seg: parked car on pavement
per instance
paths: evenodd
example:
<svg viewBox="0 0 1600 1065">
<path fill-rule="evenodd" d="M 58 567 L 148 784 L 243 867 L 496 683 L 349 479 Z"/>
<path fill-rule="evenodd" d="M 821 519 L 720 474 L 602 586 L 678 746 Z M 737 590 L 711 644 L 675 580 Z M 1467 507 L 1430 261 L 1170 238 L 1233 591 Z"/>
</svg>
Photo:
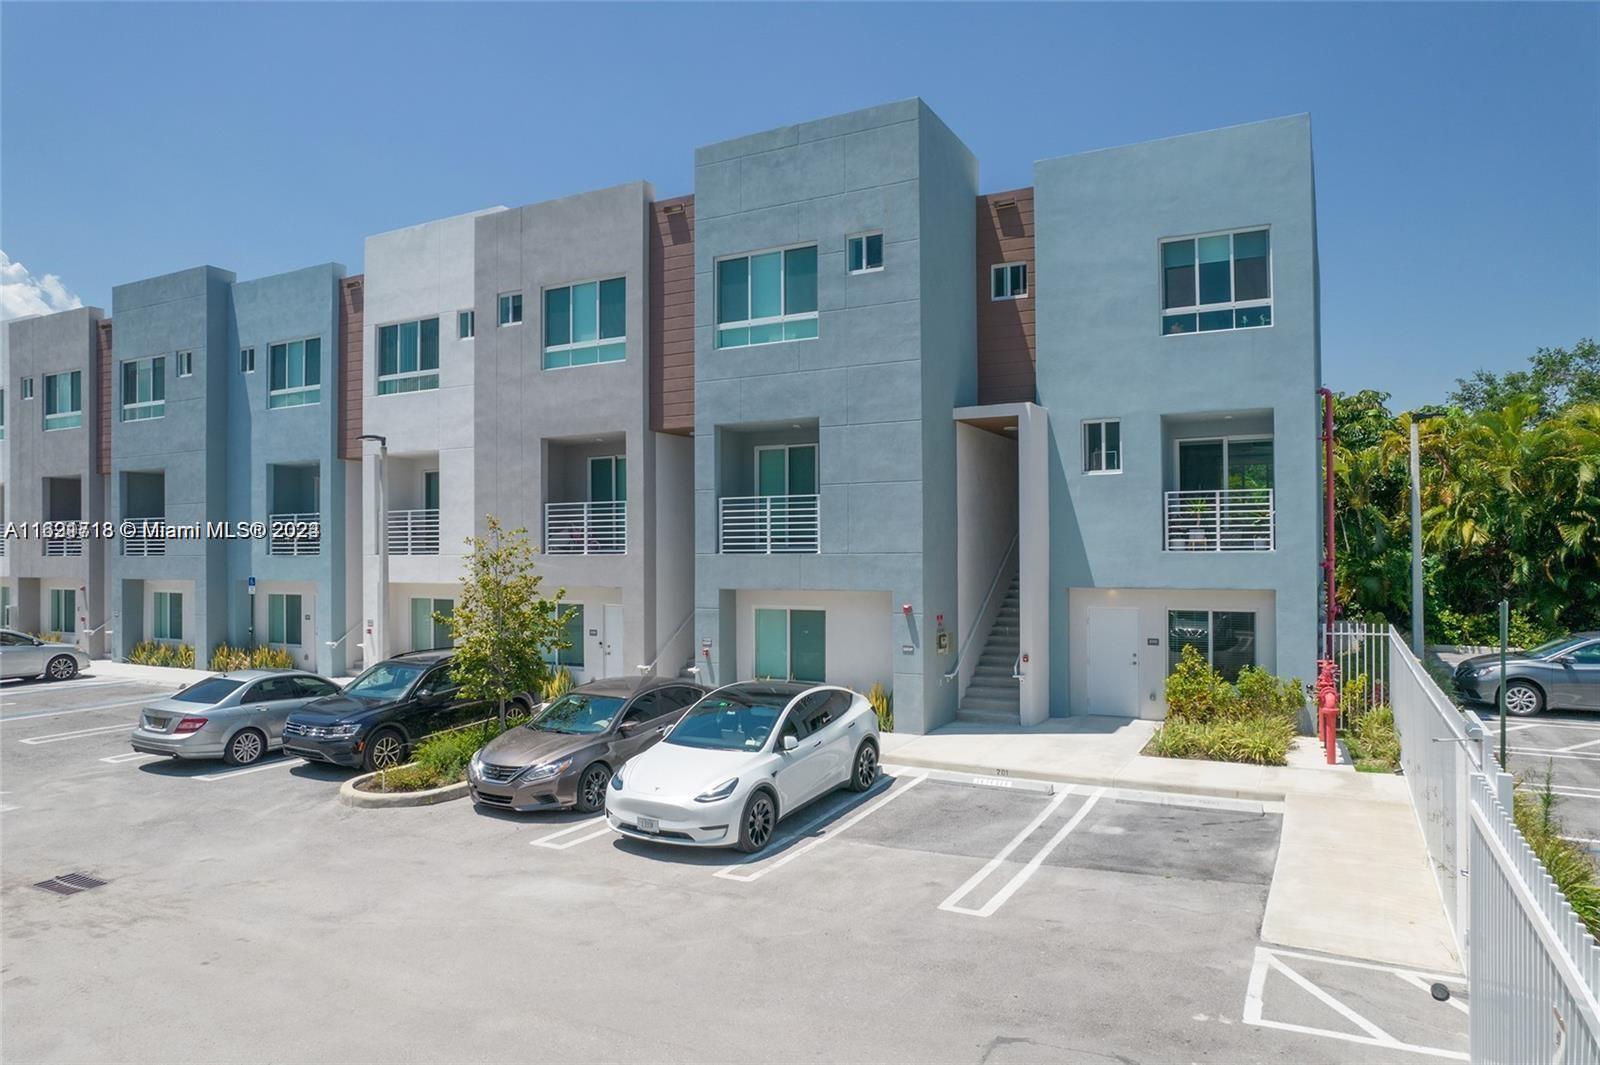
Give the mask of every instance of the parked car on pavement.
<svg viewBox="0 0 1600 1065">
<path fill-rule="evenodd" d="M 284 751 L 311 760 L 371 771 L 405 764 L 416 742 L 428 735 L 495 713 L 497 708 L 486 703 L 462 699 L 450 669 L 453 653 L 449 648 L 401 653 L 371 666 L 341 691 L 310 703 L 289 715 L 283 728 Z M 532 704 L 525 696 L 517 701 L 526 709 Z"/>
<path fill-rule="evenodd" d="M 748 853 L 767 846 L 779 821 L 841 785 L 865 792 L 878 777 L 879 739 L 876 715 L 863 695 L 839 687 L 792 683 L 742 682 L 716 689 L 688 711 L 662 742 L 636 757 L 611 778 L 606 817 L 612 829 L 625 836 L 688 846 L 732 846 Z"/>
<path fill-rule="evenodd" d="M 315 674 L 292 670 L 245 670 L 208 677 L 141 708 L 140 722 L 131 735 L 131 746 L 135 751 L 181 758 L 221 758 L 232 765 L 248 765 L 282 746 L 282 733 L 287 716 L 307 703 L 339 692 L 337 684 Z"/>
<path fill-rule="evenodd" d="M 1530 650 L 1508 652 L 1506 667 L 1506 713 L 1529 717 L 1547 709 L 1600 710 L 1600 632 L 1584 632 L 1550 641 Z M 1453 675 L 1454 688 L 1468 701 L 1497 704 L 1500 684 L 1499 652 L 1469 657 L 1458 664 Z"/>
<path fill-rule="evenodd" d="M 27 678 L 44 677 L 50 680 L 70 680 L 90 664 L 90 657 L 74 645 L 45 641 L 25 633 L 10 629 L 0 629 L 0 678 Z"/>
<path fill-rule="evenodd" d="M 468 766 L 469 790 L 474 803 L 517 811 L 568 808 L 590 813 L 603 807 L 609 780 L 628 760 L 657 743 L 688 708 L 705 695 L 707 689 L 690 681 L 636 677 L 595 680 L 577 687 L 544 707 L 530 722 L 499 735 L 474 756 Z"/>
</svg>

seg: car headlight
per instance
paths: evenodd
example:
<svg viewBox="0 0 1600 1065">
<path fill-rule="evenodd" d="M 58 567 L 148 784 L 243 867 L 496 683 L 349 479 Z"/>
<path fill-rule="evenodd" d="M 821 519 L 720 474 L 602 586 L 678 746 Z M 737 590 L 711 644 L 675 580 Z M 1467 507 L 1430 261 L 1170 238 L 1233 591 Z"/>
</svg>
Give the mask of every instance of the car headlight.
<svg viewBox="0 0 1600 1065">
<path fill-rule="evenodd" d="M 728 798 L 732 794 L 739 782 L 738 778 L 732 778 L 707 790 L 695 797 L 695 801 L 705 803 L 717 801 Z"/>
<path fill-rule="evenodd" d="M 522 779 L 526 781 L 549 778 L 560 774 L 572 766 L 573 759 L 569 758 L 559 761 L 530 767 L 522 772 Z"/>
<path fill-rule="evenodd" d="M 1476 678 L 1482 678 L 1498 672 L 1498 665 L 1490 665 L 1479 667 L 1472 671 L 1472 676 Z"/>
<path fill-rule="evenodd" d="M 359 731 L 361 727 L 359 724 L 339 724 L 330 727 L 327 731 L 328 736 L 334 738 L 347 738 L 355 736 Z"/>
</svg>

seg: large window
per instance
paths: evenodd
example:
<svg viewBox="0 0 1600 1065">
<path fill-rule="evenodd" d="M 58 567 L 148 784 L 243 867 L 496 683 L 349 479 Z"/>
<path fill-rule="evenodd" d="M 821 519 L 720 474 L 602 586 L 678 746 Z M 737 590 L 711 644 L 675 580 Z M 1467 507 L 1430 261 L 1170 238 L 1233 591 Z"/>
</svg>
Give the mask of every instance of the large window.
<svg viewBox="0 0 1600 1065">
<path fill-rule="evenodd" d="M 1097 474 L 1121 472 L 1120 420 L 1093 420 L 1084 422 L 1083 468 L 1085 473 Z"/>
<path fill-rule="evenodd" d="M 120 419 L 125 422 L 160 418 L 164 416 L 165 356 L 123 361 L 122 366 L 122 398 Z"/>
<path fill-rule="evenodd" d="M 302 641 L 302 596 L 298 594 L 268 594 L 268 643 L 289 646 L 299 646 Z"/>
<path fill-rule="evenodd" d="M 547 369 L 620 361 L 626 357 L 626 279 L 616 278 L 548 289 L 544 293 L 544 343 L 543 366 Z"/>
<path fill-rule="evenodd" d="M 385 395 L 439 388 L 439 318 L 426 319 L 382 326 L 378 329 L 378 395 Z"/>
<path fill-rule="evenodd" d="M 825 678 L 825 612 L 818 610 L 795 610 L 772 608 L 754 610 L 754 675 L 762 679 L 822 682 Z"/>
<path fill-rule="evenodd" d="M 77 618 L 75 598 L 75 590 L 68 588 L 56 588 L 50 590 L 50 632 L 67 634 L 77 632 Z"/>
<path fill-rule="evenodd" d="M 563 640 L 570 646 L 549 652 L 546 659 L 552 666 L 576 668 L 583 668 L 585 663 L 584 654 L 585 631 L 584 626 L 584 605 L 567 603 L 566 608 L 572 612 L 563 629 Z"/>
<path fill-rule="evenodd" d="M 716 265 L 717 307 L 716 347 L 725 348 L 814 338 L 818 335 L 817 294 L 817 246 L 811 245 L 719 260 Z"/>
<path fill-rule="evenodd" d="M 1269 230 L 1258 229 L 1161 241 L 1163 303 L 1162 332 L 1169 335 L 1268 326 L 1272 324 Z"/>
<path fill-rule="evenodd" d="M 1168 655 L 1168 674 L 1176 668 L 1184 646 L 1194 646 L 1218 672 L 1231 682 L 1236 681 L 1241 670 L 1257 663 L 1255 647 L 1256 617 L 1254 612 L 1203 611 L 1169 611 Z"/>
<path fill-rule="evenodd" d="M 183 636 L 182 613 L 182 593 L 159 591 L 153 594 L 153 607 L 152 634 L 155 639 L 172 640 L 181 640 Z"/>
<path fill-rule="evenodd" d="M 269 351 L 269 407 L 274 408 L 320 403 L 320 337 L 270 345 Z"/>
<path fill-rule="evenodd" d="M 589 458 L 589 502 L 618 502 L 626 500 L 626 458 L 622 456 L 599 456 Z"/>
<path fill-rule="evenodd" d="M 435 619 L 435 613 L 447 618 L 453 613 L 454 603 L 453 599 L 417 597 L 410 600 L 411 622 L 411 649 L 420 650 L 451 647 L 454 642 L 448 621 Z"/>
<path fill-rule="evenodd" d="M 44 429 L 48 431 L 82 426 L 82 371 L 72 371 L 65 373 L 44 375 L 45 403 Z"/>
</svg>

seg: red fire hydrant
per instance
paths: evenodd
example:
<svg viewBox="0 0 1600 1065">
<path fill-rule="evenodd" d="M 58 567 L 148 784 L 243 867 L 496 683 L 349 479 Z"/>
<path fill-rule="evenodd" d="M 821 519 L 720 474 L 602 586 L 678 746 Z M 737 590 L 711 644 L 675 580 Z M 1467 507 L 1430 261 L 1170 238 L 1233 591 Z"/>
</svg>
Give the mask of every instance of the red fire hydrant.
<svg viewBox="0 0 1600 1065">
<path fill-rule="evenodd" d="M 1327 764 L 1335 764 L 1337 760 L 1336 754 L 1338 713 L 1338 689 L 1335 663 L 1331 660 L 1323 659 L 1318 661 L 1318 675 L 1316 690 L 1319 735 L 1324 745 Z"/>
</svg>

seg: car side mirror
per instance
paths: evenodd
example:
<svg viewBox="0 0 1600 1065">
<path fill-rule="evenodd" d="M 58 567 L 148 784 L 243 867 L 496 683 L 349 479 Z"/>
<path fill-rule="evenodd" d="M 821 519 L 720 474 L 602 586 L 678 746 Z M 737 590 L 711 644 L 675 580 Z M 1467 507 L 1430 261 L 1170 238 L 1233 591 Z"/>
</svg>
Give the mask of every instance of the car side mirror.
<svg viewBox="0 0 1600 1065">
<path fill-rule="evenodd" d="M 642 722 L 635 720 L 629 720 L 621 723 L 618 730 L 619 734 L 624 737 L 629 737 L 638 733 L 642 726 Z"/>
<path fill-rule="evenodd" d="M 44 645 L 44 641 L 40 638 L 34 637 L 32 641 L 33 646 L 38 647 Z"/>
<path fill-rule="evenodd" d="M 1569 654 L 1561 654 L 1552 659 L 1553 662 L 1565 665 L 1572 664 L 1575 660 L 1573 655 Z"/>
<path fill-rule="evenodd" d="M 799 745 L 798 737 L 792 734 L 784 734 L 780 740 L 780 750 L 785 753 L 793 751 L 797 749 Z"/>
</svg>

